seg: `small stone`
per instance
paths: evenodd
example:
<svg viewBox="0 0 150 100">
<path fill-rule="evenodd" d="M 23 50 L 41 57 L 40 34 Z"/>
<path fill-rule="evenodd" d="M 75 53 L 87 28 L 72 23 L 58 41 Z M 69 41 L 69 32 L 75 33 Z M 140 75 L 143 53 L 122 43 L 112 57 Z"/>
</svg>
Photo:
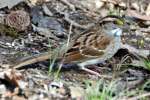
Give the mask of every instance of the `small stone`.
<svg viewBox="0 0 150 100">
<path fill-rule="evenodd" d="M 49 84 L 49 88 L 53 88 L 56 87 L 54 88 L 59 88 L 63 87 L 63 83 L 61 82 L 53 82 Z"/>
<path fill-rule="evenodd" d="M 138 42 L 137 41 L 137 39 L 131 39 L 130 41 L 134 43 Z"/>
<path fill-rule="evenodd" d="M 97 9 L 103 8 L 102 7 L 104 4 L 105 3 L 99 0 L 95 0 L 95 4 Z"/>
<path fill-rule="evenodd" d="M 119 6 L 124 7 L 126 7 L 126 4 L 124 2 L 120 2 L 119 5 Z"/>
<path fill-rule="evenodd" d="M 6 93 L 6 89 L 7 90 L 5 86 L 6 85 L 0 85 L 0 94 L 2 94 Z"/>
<path fill-rule="evenodd" d="M 64 31 L 63 27 L 61 25 L 55 18 L 47 17 L 43 17 L 43 18 L 39 20 L 38 25 L 38 27 L 47 28 L 52 30 L 56 30 L 58 32 L 63 33 Z"/>
<path fill-rule="evenodd" d="M 140 9 L 138 4 L 135 2 L 130 5 L 136 10 L 139 11 L 139 9 Z"/>
<path fill-rule="evenodd" d="M 84 98 L 85 95 L 85 90 L 83 88 L 80 87 L 73 87 L 73 86 L 69 87 L 71 92 L 71 97 L 72 99 L 77 99 L 77 98 Z M 80 99 L 79 99 L 80 100 Z M 82 100 L 82 99 L 81 99 Z"/>
<path fill-rule="evenodd" d="M 150 42 L 150 38 L 149 37 L 145 37 L 145 39 L 146 41 Z"/>
</svg>

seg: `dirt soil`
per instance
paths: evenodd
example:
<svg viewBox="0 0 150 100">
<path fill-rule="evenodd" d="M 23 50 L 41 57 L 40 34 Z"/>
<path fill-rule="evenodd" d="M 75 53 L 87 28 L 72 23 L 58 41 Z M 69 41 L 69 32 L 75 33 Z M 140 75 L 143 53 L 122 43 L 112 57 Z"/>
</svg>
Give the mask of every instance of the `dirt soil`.
<svg viewBox="0 0 150 100">
<path fill-rule="evenodd" d="M 0 99 L 5 100 L 28 100 L 26 99 L 32 100 L 112 100 L 141 100 L 142 97 L 145 100 L 149 100 L 150 96 L 150 21 L 150 4 L 149 0 L 11 0 L 0 1 L 0 72 Z M 113 23 L 119 26 L 124 25 L 126 26 L 122 36 L 122 43 L 132 46 L 130 50 L 122 48 L 111 58 L 103 62 L 93 65 L 88 66 L 86 67 L 100 74 L 111 78 L 100 77 L 81 70 L 75 64 L 62 65 L 62 69 L 60 64 L 54 64 L 55 66 L 51 69 L 54 60 L 57 56 L 52 58 L 51 60 L 46 60 L 24 66 L 18 70 L 13 68 L 13 66 L 28 59 L 32 59 L 37 55 L 56 50 L 66 42 L 69 36 L 72 37 L 87 30 L 101 18 L 109 15 L 112 16 L 116 16 L 122 19 L 109 18 L 101 22 L 101 25 L 109 23 Z M 141 51 L 143 53 L 136 54 L 132 52 L 132 48 Z M 106 93 L 103 99 L 101 97 L 105 90 Z"/>
</svg>

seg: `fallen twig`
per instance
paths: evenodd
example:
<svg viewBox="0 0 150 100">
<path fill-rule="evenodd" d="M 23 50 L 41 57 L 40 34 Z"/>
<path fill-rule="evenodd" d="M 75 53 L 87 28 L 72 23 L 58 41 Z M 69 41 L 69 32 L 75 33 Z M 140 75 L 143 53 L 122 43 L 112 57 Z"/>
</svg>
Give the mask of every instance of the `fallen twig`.
<svg viewBox="0 0 150 100">
<path fill-rule="evenodd" d="M 138 100 L 142 98 L 150 96 L 150 91 L 149 93 L 145 93 L 140 95 L 129 98 L 124 98 L 119 100 Z"/>
<path fill-rule="evenodd" d="M 134 47 L 127 44 L 124 44 L 120 47 L 123 48 L 128 49 L 128 51 L 132 53 L 132 54 L 136 56 L 137 55 L 141 56 L 142 57 L 147 58 L 150 54 L 150 50 L 145 50 L 137 49 Z"/>
<path fill-rule="evenodd" d="M 68 6 L 69 6 L 70 9 L 74 11 L 75 11 L 75 6 L 66 0 L 60 0 L 60 1 Z"/>
</svg>

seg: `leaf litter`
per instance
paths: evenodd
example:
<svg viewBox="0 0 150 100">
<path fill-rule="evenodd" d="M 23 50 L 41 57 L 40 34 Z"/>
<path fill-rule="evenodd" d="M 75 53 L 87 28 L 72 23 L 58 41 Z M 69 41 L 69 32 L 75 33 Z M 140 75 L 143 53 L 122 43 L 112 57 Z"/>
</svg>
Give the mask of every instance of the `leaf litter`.
<svg viewBox="0 0 150 100">
<path fill-rule="evenodd" d="M 53 99 L 51 100 L 74 99 L 85 100 L 91 98 L 101 98 L 102 94 L 106 93 L 107 94 L 105 98 L 120 99 L 120 100 L 125 99 L 139 98 L 137 99 L 149 97 L 148 90 L 142 90 L 142 94 L 139 89 L 148 87 L 144 87 L 144 84 L 149 81 L 150 70 L 149 68 L 150 58 L 149 60 L 150 44 L 150 35 L 149 12 L 150 4 L 145 0 L 140 1 L 136 0 L 127 1 L 123 0 L 116 1 L 116 0 L 56 0 L 0 0 L 0 25 L 0 66 L 1 64 L 0 73 L 0 98 L 3 99 L 9 98 L 15 100 L 23 100 L 30 99 L 28 100 L 47 99 L 45 100 Z M 99 79 L 99 78 L 93 75 L 80 71 L 75 68 L 70 67 L 62 68 L 57 78 L 56 76 L 57 68 L 56 71 L 49 72 L 48 66 L 50 66 L 50 61 L 39 62 L 35 64 L 30 65 L 20 70 L 16 70 L 10 67 L 22 59 L 27 59 L 36 54 L 43 53 L 56 48 L 62 45 L 69 33 L 70 24 L 74 25 L 73 26 L 71 35 L 74 35 L 80 33 L 84 30 L 93 25 L 93 24 L 99 17 L 103 17 L 108 15 L 125 16 L 125 21 L 127 21 L 127 25 L 131 28 L 130 32 L 123 33 L 124 42 L 131 46 L 128 50 L 123 48 L 116 53 L 114 57 L 106 61 L 106 62 L 95 65 L 88 67 L 94 70 L 100 72 L 100 74 L 106 74 L 114 77 L 112 80 Z M 125 93 L 130 91 L 133 92 L 133 96 Z M 93 87 L 98 90 L 92 90 L 89 86 Z M 139 55 L 135 50 L 141 50 Z M 114 87 L 110 87 L 108 87 L 115 83 Z M 28 5 L 27 9 L 24 5 Z M 143 95 L 137 96 L 139 93 Z M 133 54 L 134 51 L 138 54 Z M 93 91 L 97 93 L 92 94 Z M 125 57 L 128 55 L 130 57 Z M 100 82 L 100 84 L 96 84 Z M 90 93 L 88 89 L 90 89 Z M 112 90 L 108 89 L 111 88 Z"/>
</svg>

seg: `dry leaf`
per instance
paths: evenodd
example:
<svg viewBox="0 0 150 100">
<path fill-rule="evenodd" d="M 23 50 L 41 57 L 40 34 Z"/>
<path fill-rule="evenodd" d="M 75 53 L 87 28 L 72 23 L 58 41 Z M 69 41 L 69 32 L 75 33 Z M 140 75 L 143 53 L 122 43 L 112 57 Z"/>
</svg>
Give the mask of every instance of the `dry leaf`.
<svg viewBox="0 0 150 100">
<path fill-rule="evenodd" d="M 50 1 L 51 0 L 28 0 L 32 5 L 36 5 L 38 3 L 42 3 Z"/>
<path fill-rule="evenodd" d="M 127 10 L 126 15 L 132 17 L 142 20 L 149 21 L 150 20 L 150 16 L 139 14 L 141 13 L 134 11 L 136 10 Z"/>
<path fill-rule="evenodd" d="M 143 61 L 137 60 L 133 60 L 131 64 L 131 65 L 135 66 L 139 66 L 137 67 L 141 66 L 145 68 L 146 68 L 145 63 Z"/>
<path fill-rule="evenodd" d="M 25 1 L 23 0 L 0 0 L 0 8 L 8 7 L 10 9 L 19 3 Z"/>
<path fill-rule="evenodd" d="M 147 7 L 146 12 L 145 12 L 147 16 L 150 16 L 150 2 L 149 5 Z"/>
<path fill-rule="evenodd" d="M 126 44 L 122 44 L 121 47 L 121 48 L 125 48 L 126 49 L 131 53 L 135 55 L 140 56 L 146 58 L 150 55 L 150 50 L 137 49 L 134 47 L 130 45 Z"/>
<path fill-rule="evenodd" d="M 7 81 L 11 84 L 17 87 L 21 88 L 25 88 L 27 85 L 27 83 L 22 80 L 24 79 L 21 73 L 14 70 L 8 69 L 10 70 L 8 70 L 1 72 L 0 73 L 0 79 L 3 79 Z"/>
</svg>

